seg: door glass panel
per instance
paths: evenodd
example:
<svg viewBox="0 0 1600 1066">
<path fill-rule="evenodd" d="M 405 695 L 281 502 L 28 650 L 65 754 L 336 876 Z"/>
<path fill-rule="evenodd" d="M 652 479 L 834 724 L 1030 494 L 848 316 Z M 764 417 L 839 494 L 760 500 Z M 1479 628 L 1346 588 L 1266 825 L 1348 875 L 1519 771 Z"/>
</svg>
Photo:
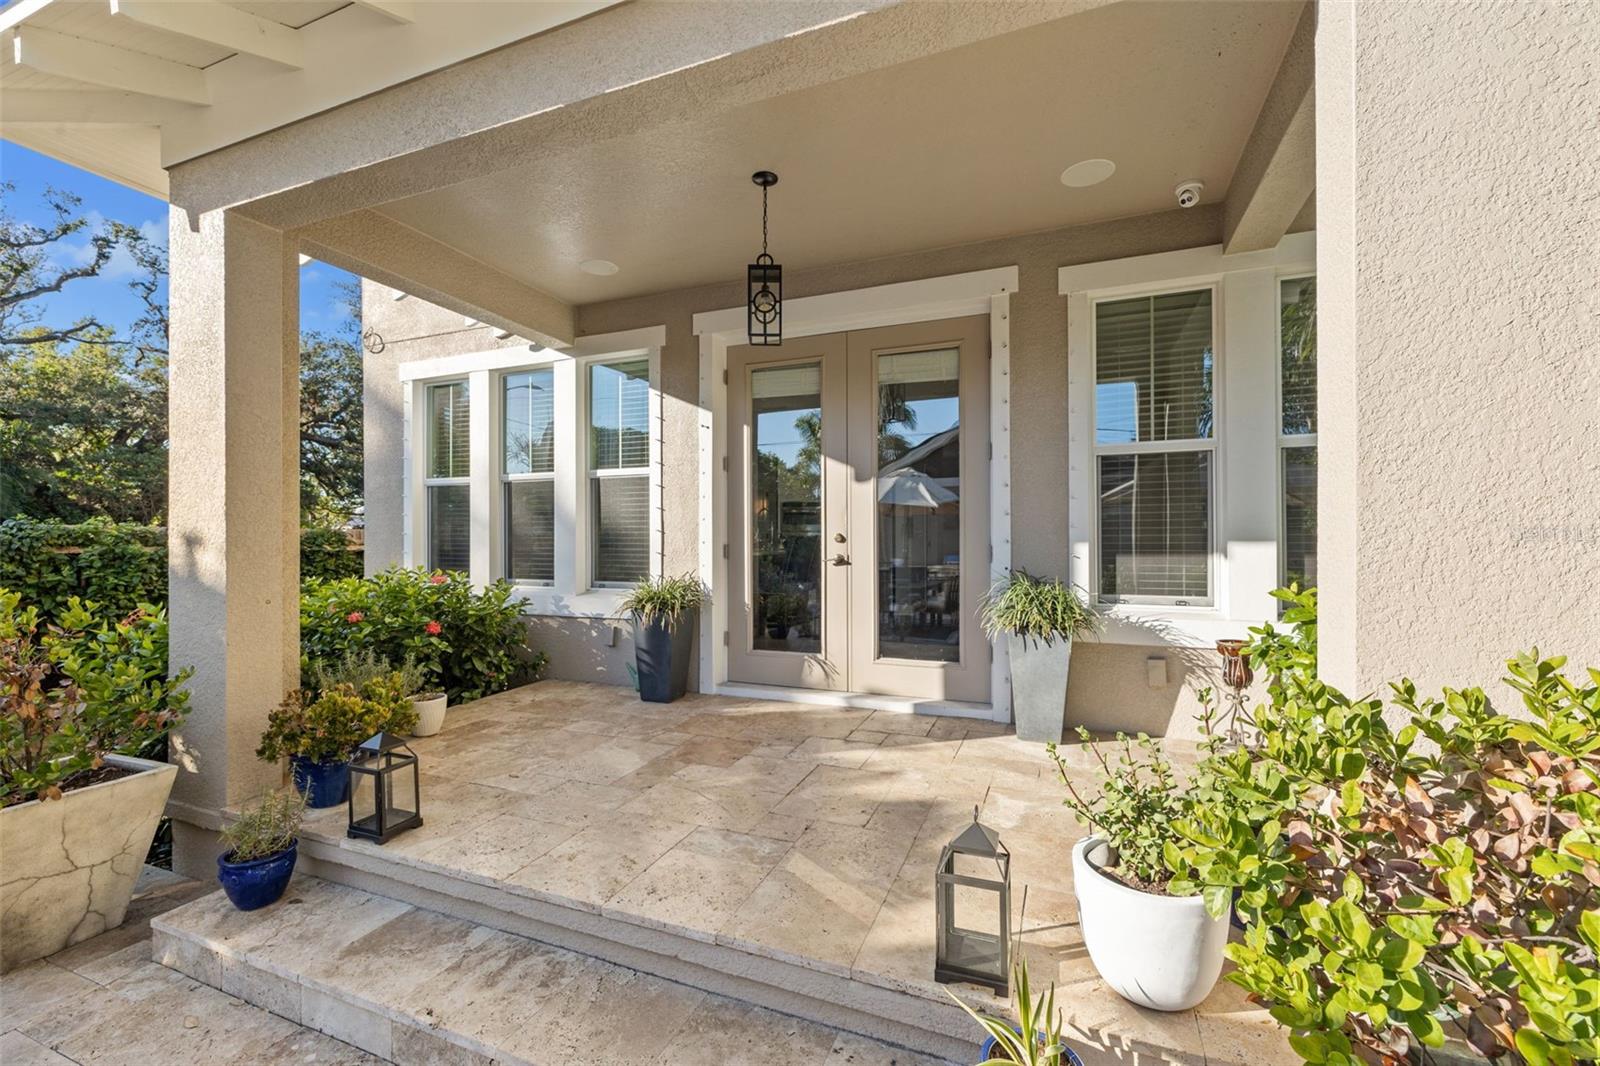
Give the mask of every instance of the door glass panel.
<svg viewBox="0 0 1600 1066">
<path fill-rule="evenodd" d="M 757 650 L 815 653 L 821 651 L 821 506 L 822 371 L 820 363 L 757 368 L 751 371 L 752 481 L 752 646 Z"/>
<path fill-rule="evenodd" d="M 960 519 L 959 350 L 948 349 L 877 356 L 877 547 L 878 657 L 956 663 L 960 652 Z"/>
</svg>

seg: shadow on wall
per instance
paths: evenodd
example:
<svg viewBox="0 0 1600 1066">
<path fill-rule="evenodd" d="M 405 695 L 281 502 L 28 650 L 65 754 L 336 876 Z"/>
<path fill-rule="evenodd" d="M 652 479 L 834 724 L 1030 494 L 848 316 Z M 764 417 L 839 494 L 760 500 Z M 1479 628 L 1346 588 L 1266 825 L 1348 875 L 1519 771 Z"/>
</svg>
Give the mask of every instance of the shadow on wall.
<svg viewBox="0 0 1600 1066">
<path fill-rule="evenodd" d="M 549 656 L 548 678 L 636 687 L 631 670 L 635 661 L 631 624 L 614 622 L 610 619 L 533 616 L 528 619 L 529 645 Z M 613 626 L 616 631 L 615 646 L 611 646 Z"/>
</svg>

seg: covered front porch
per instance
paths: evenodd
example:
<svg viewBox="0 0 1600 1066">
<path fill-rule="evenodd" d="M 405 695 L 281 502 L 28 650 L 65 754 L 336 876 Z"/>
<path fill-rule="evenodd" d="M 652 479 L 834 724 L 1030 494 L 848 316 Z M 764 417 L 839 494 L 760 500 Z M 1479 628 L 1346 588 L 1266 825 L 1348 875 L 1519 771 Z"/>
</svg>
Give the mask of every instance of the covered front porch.
<svg viewBox="0 0 1600 1066">
<path fill-rule="evenodd" d="M 940 1058 L 969 1053 L 976 1029 L 948 998 L 949 989 L 983 1009 L 1004 1011 L 1007 1005 L 975 986 L 934 983 L 934 871 L 941 847 L 979 813 L 1013 853 L 1013 924 L 1037 985 L 1052 981 L 1085 1061 L 1261 1064 L 1288 1056 L 1281 1029 L 1225 981 L 1198 1010 L 1167 1014 L 1135 1008 L 1102 985 L 1081 944 L 1068 852 L 1083 830 L 1059 804 L 1060 790 L 1042 746 L 1023 743 L 995 723 L 696 694 L 671 705 L 648 705 L 618 687 L 547 680 L 452 709 L 442 734 L 413 742 L 422 770 L 423 825 L 380 846 L 346 837 L 343 807 L 315 814 L 300 844 L 306 873 L 586 953 Z M 1088 752 L 1074 744 L 1063 751 L 1070 765 L 1088 768 Z"/>
</svg>

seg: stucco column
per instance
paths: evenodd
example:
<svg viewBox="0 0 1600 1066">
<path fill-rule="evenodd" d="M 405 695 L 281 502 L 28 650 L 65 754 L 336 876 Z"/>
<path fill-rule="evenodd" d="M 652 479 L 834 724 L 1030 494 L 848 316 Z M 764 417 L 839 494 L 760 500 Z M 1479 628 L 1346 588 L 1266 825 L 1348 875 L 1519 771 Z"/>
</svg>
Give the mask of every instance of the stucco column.
<svg viewBox="0 0 1600 1066">
<path fill-rule="evenodd" d="M 1600 541 L 1600 417 L 1600 301 L 1595 288 L 1600 210 L 1593 183 L 1600 159 L 1593 118 L 1600 106 L 1600 37 L 1591 3 L 1391 3 L 1324 0 L 1318 12 L 1316 98 L 1319 301 L 1319 558 L 1321 666 L 1327 679 L 1356 695 L 1408 674 L 1424 687 L 1481 685 L 1498 698 L 1504 658 L 1527 647 L 1571 656 L 1573 666 L 1600 665 L 1600 625 L 1593 592 Z"/>
<path fill-rule="evenodd" d="M 214 876 L 216 812 L 280 783 L 280 770 L 253 755 L 270 710 L 298 680 L 299 372 L 298 337 L 298 267 L 296 249 L 283 233 L 222 210 L 193 217 L 175 204 L 170 215 L 170 339 L 169 570 L 170 662 L 193 667 L 190 716 L 172 741 L 172 758 L 181 768 L 173 794 L 175 869 L 194 878 Z"/>
</svg>

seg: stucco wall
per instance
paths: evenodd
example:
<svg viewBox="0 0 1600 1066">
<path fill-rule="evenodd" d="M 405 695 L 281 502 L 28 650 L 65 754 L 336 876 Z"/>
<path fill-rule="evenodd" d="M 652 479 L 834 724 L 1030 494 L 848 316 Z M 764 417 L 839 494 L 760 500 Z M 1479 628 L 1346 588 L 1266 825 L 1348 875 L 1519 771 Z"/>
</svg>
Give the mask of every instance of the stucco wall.
<svg viewBox="0 0 1600 1066">
<path fill-rule="evenodd" d="M 789 274 L 784 293 L 790 298 L 1003 266 L 1019 267 L 1019 291 L 1011 298 L 1013 564 L 1039 573 L 1065 575 L 1068 570 L 1066 300 L 1058 294 L 1057 269 L 1062 266 L 1220 243 L 1222 220 L 1220 204 Z M 691 571 L 698 563 L 697 434 L 700 347 L 691 327 L 694 313 L 740 305 L 745 297 L 740 281 L 578 307 L 579 336 L 664 324 L 667 338 L 662 352 L 664 557 L 668 572 Z M 1197 667 L 1209 660 L 1173 649 L 1085 643 L 1075 652 L 1069 706 L 1073 724 L 1144 729 L 1154 733 L 1193 733 L 1194 688 L 1212 683 Z M 393 395 L 395 400 L 368 413 L 368 544 L 373 565 L 399 552 L 400 429 L 397 424 L 376 425 L 398 411 L 397 362 L 369 362 L 368 397 Z M 380 285 L 365 290 L 365 324 L 384 337 L 387 357 L 399 361 L 495 347 L 490 330 L 463 331 L 460 316 L 412 299 L 394 302 Z M 533 631 L 552 658 L 551 676 L 628 683 L 626 649 L 607 647 L 608 627 L 542 618 Z M 1154 654 L 1169 659 L 1167 685 L 1153 689 L 1147 682 L 1146 659 Z"/>
<path fill-rule="evenodd" d="M 1321 454 L 1319 565 L 1323 590 L 1322 669 L 1337 684 L 1363 693 L 1404 674 L 1424 685 L 1495 685 L 1507 655 L 1537 644 L 1544 653 L 1566 653 L 1578 665 L 1600 665 L 1600 404 L 1595 395 L 1600 376 L 1600 136 L 1600 25 L 1593 3 L 1325 4 L 1317 41 Z"/>
</svg>

